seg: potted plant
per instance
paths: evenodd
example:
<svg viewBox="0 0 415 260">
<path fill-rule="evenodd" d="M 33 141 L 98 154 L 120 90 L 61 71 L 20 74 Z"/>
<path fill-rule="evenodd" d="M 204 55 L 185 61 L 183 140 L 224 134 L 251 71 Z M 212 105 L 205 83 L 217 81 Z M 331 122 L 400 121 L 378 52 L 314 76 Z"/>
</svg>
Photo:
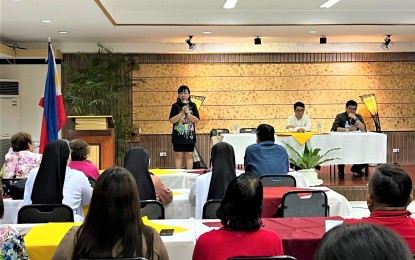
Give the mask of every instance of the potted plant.
<svg viewBox="0 0 415 260">
<path fill-rule="evenodd" d="M 139 69 L 139 64 L 136 58 L 114 53 L 111 48 L 106 47 L 102 44 L 98 42 L 99 52 L 92 54 L 80 53 L 73 59 L 78 59 L 80 62 L 65 65 L 64 75 L 66 79 L 66 83 L 63 89 L 64 96 L 69 105 L 69 110 L 71 114 L 78 115 L 110 115 L 114 118 L 113 126 L 115 129 L 115 151 L 117 164 L 120 165 L 126 148 L 126 141 L 136 140 L 139 134 L 136 126 L 132 125 L 131 104 L 131 88 L 142 80 L 132 76 L 132 72 Z"/>
<path fill-rule="evenodd" d="M 309 182 L 310 186 L 314 186 L 322 184 L 324 182 L 320 179 L 318 179 L 317 170 L 316 172 L 315 167 L 325 162 L 336 160 L 341 158 L 325 158 L 327 154 L 333 151 L 341 149 L 339 148 L 333 148 L 327 151 L 325 154 L 321 155 L 318 153 L 322 150 L 319 148 L 311 149 L 305 144 L 304 152 L 301 154 L 294 149 L 290 144 L 284 142 L 285 146 L 290 150 L 296 154 L 297 158 L 295 159 L 290 157 L 289 162 L 301 168 L 298 172 L 302 173 Z"/>
</svg>

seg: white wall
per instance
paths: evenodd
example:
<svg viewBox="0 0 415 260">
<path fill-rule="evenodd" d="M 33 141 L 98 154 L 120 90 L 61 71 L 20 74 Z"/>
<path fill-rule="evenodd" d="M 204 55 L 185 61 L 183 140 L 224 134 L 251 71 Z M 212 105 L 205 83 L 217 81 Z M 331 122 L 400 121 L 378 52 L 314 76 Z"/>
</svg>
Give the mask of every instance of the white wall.
<svg viewBox="0 0 415 260">
<path fill-rule="evenodd" d="M 0 79 L 11 79 L 19 81 L 20 109 L 21 114 L 20 117 L 20 121 L 21 131 L 29 132 L 34 140 L 40 140 L 41 125 L 43 113 L 43 108 L 38 105 L 39 101 L 43 94 L 47 72 L 47 64 L 25 65 L 0 65 Z M 61 79 L 61 65 L 57 64 L 58 71 Z"/>
</svg>

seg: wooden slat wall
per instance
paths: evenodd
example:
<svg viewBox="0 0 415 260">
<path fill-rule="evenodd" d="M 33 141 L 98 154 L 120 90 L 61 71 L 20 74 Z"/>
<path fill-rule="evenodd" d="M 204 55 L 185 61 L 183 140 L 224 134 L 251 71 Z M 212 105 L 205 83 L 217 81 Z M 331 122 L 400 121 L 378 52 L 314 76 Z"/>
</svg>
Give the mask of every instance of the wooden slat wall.
<svg viewBox="0 0 415 260">
<path fill-rule="evenodd" d="M 414 151 L 415 112 L 413 108 L 415 101 L 415 53 L 278 53 L 256 54 L 154 54 L 126 55 L 137 57 L 142 65 L 132 76 L 142 78 L 145 82 L 134 87 L 133 92 L 133 123 L 142 129 L 141 141 L 137 143 L 129 143 L 128 146 L 140 145 L 151 151 L 152 167 L 173 167 L 172 148 L 170 142 L 171 125 L 168 120 L 171 104 L 176 101 L 178 87 L 184 83 L 190 87 L 192 94 L 206 96 L 205 101 L 200 112 L 202 120 L 197 125 L 198 140 L 197 147 L 206 164 L 209 163 L 209 133 L 212 128 L 232 128 L 233 123 L 238 123 L 239 127 L 255 127 L 261 123 L 272 124 L 277 130 L 283 130 L 286 118 L 293 113 L 292 104 L 297 101 L 303 101 L 306 105 L 307 113 L 314 119 L 314 125 L 320 121 L 323 131 L 328 131 L 336 114 L 344 111 L 344 104 L 349 99 L 355 99 L 359 104 L 359 113 L 363 115 L 369 130 L 374 130 L 373 121 L 358 96 L 364 94 L 375 93 L 377 97 L 380 119 L 383 131 L 388 131 L 388 162 L 394 162 L 392 155 L 392 148 L 399 148 L 400 152 L 397 158 L 398 164 L 415 164 Z M 72 53 L 64 55 L 65 63 L 75 65 L 80 62 Z M 167 152 L 167 157 L 162 158 L 158 155 L 162 151 Z M 66 129 L 72 129 L 68 122 Z M 63 88 L 66 82 L 63 77 Z"/>
<path fill-rule="evenodd" d="M 197 133 L 209 133 L 212 128 L 226 128 L 231 129 L 234 123 L 238 123 L 239 127 L 255 127 L 261 123 L 272 124 L 278 132 L 284 130 L 287 117 L 294 113 L 292 106 L 296 101 L 304 101 L 308 113 L 314 121 L 314 126 L 320 121 L 323 131 L 329 131 L 336 114 L 344 111 L 345 102 L 351 98 L 359 103 L 359 113 L 363 115 L 369 130 L 375 130 L 373 120 L 358 96 L 375 92 L 377 99 L 382 130 L 391 131 L 405 130 L 410 131 L 415 129 L 415 112 L 412 108 L 415 100 L 415 53 L 306 53 L 304 54 L 203 54 L 197 55 L 151 54 L 139 55 L 138 58 L 142 63 L 140 70 L 134 73 L 134 77 L 142 78 L 145 82 L 135 86 L 133 90 L 133 121 L 136 126 L 141 127 L 143 134 L 168 134 L 172 130 L 168 118 L 171 105 L 176 100 L 178 87 L 183 84 L 188 85 L 191 90 L 191 94 L 205 96 L 205 101 L 200 112 L 201 120 L 197 126 Z"/>
<path fill-rule="evenodd" d="M 396 163 L 404 165 L 411 165 L 415 164 L 415 132 L 384 132 L 388 135 L 387 150 L 388 152 L 387 161 L 391 163 Z M 394 147 L 399 149 L 399 153 L 395 154 L 392 152 Z"/>
<path fill-rule="evenodd" d="M 163 135 L 142 135 L 139 142 L 129 142 L 128 145 L 129 148 L 137 146 L 143 147 L 149 151 L 151 162 L 150 168 L 174 168 L 174 160 L 173 147 L 171 143 L 171 135 Z M 210 138 L 208 134 L 197 134 L 197 142 L 196 146 L 202 159 L 203 159 L 207 166 L 209 166 L 210 156 Z M 160 152 L 164 152 L 168 153 L 166 157 L 160 157 Z"/>
<path fill-rule="evenodd" d="M 174 168 L 174 157 L 171 142 L 171 134 L 161 134 L 159 135 L 142 135 L 140 141 L 140 142 L 129 143 L 129 147 L 140 146 L 148 150 L 150 154 L 152 168 Z M 415 154 L 414 150 L 415 144 L 415 132 L 384 132 L 388 135 L 387 152 L 387 162 L 390 163 L 396 162 L 403 165 L 415 165 Z M 210 150 L 211 146 L 209 134 L 197 134 L 197 147 L 201 157 L 207 165 L 209 165 L 210 157 Z M 392 148 L 399 148 L 400 150 L 397 160 L 392 157 Z M 160 152 L 167 152 L 167 157 L 160 157 Z"/>
</svg>

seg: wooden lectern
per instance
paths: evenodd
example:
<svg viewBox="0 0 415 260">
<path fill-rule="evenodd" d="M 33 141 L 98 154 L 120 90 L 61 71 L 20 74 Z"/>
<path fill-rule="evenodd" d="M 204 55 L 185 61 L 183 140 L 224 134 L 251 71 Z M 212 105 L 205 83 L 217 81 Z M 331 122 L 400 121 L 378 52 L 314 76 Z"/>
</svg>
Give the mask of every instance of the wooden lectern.
<svg viewBox="0 0 415 260">
<path fill-rule="evenodd" d="M 68 140 L 79 139 L 83 139 L 89 144 L 90 150 L 89 159 L 100 169 L 104 170 L 115 165 L 115 132 L 113 128 L 109 128 L 109 123 L 113 121 L 112 116 L 67 116 L 75 121 L 75 130 L 68 130 Z"/>
</svg>

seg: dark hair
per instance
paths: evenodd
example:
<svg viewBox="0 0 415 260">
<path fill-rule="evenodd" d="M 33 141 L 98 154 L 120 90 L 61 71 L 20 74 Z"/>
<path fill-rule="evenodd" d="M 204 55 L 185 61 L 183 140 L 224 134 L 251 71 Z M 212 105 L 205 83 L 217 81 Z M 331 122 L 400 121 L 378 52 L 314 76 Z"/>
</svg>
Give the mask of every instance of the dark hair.
<svg viewBox="0 0 415 260">
<path fill-rule="evenodd" d="M 75 139 L 71 141 L 70 142 L 71 156 L 71 160 L 74 161 L 82 161 L 87 159 L 89 151 L 88 144 L 82 139 Z"/>
<path fill-rule="evenodd" d="M 347 100 L 346 107 L 351 106 L 357 106 L 357 102 L 353 100 L 349 100 L 348 102 Z"/>
<path fill-rule="evenodd" d="M 393 259 L 408 260 L 412 259 L 412 255 L 409 250 L 406 244 L 396 233 L 385 227 L 372 224 L 364 224 L 360 223 L 358 224 L 350 225 L 344 224 L 334 227 L 325 234 L 320 242 L 313 260 L 328 260 L 332 259 L 341 260 L 353 260 L 357 259 L 362 260 L 386 260 Z"/>
<path fill-rule="evenodd" d="M 224 227 L 236 230 L 250 231 L 259 229 L 262 224 L 261 218 L 263 194 L 263 186 L 259 179 L 249 173 L 244 173 L 230 182 L 226 190 L 225 195 L 217 212 L 217 215 Z"/>
<path fill-rule="evenodd" d="M 18 132 L 11 137 L 11 145 L 13 149 L 14 152 L 17 152 L 27 150 L 29 149 L 29 144 L 32 144 L 32 138 L 30 134 L 26 132 Z"/>
<path fill-rule="evenodd" d="M 184 85 L 183 85 L 179 87 L 177 93 L 178 91 L 178 94 L 182 93 L 183 91 L 187 90 L 189 94 L 189 102 L 191 102 L 190 94 L 190 90 L 188 86 Z M 177 103 L 180 103 L 180 98 L 178 96 L 177 100 Z"/>
<path fill-rule="evenodd" d="M 150 227 L 145 226 L 141 218 L 139 195 L 137 190 L 137 186 L 133 177 L 129 171 L 121 167 L 116 167 L 105 170 L 98 179 L 95 185 L 88 213 L 83 224 L 79 229 L 76 234 L 73 259 L 90 258 L 112 258 L 112 253 L 114 246 L 120 242 L 123 250 L 118 257 L 127 257 L 140 256 L 152 259 L 154 234 Z M 147 252 L 143 252 L 142 241 L 144 236 L 147 247 Z"/>
<path fill-rule="evenodd" d="M 369 191 L 375 201 L 382 204 L 386 205 L 390 207 L 402 207 L 407 206 L 408 198 L 411 194 L 412 190 L 412 182 L 411 178 L 403 169 L 396 165 L 390 164 L 384 164 L 377 167 L 369 182 Z"/>
<path fill-rule="evenodd" d="M 266 124 L 261 124 L 257 127 L 256 132 L 257 138 L 258 138 L 260 142 L 267 141 L 271 141 L 275 142 L 275 135 L 274 137 L 275 132 L 274 128 L 270 125 Z"/>
<path fill-rule="evenodd" d="M 294 111 L 298 106 L 301 107 L 305 108 L 305 107 L 304 103 L 300 102 L 296 102 L 294 105 Z"/>
</svg>

